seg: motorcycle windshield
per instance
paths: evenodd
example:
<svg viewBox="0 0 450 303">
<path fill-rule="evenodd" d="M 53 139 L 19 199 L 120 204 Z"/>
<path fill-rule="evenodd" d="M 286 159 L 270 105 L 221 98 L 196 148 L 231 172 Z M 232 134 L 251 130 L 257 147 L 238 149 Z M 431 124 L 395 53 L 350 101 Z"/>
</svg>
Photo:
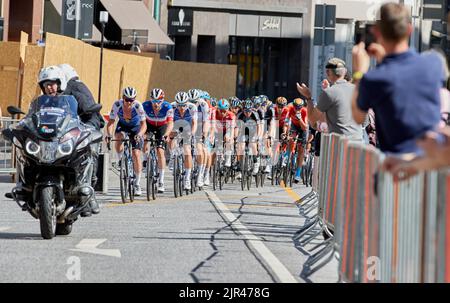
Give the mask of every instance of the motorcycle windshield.
<svg viewBox="0 0 450 303">
<path fill-rule="evenodd" d="M 65 116 L 70 114 L 73 118 L 77 118 L 78 104 L 76 100 L 73 96 L 66 95 L 56 96 L 51 96 L 43 95 L 38 98 L 37 103 L 37 108 L 40 113 L 48 113 L 64 115 Z"/>
<path fill-rule="evenodd" d="M 37 119 L 36 124 L 38 131 L 41 136 L 55 136 L 65 120 L 78 119 L 77 110 L 78 103 L 73 96 L 61 95 L 63 96 L 41 96 L 38 98 L 36 107 L 38 111 L 35 114 Z"/>
</svg>

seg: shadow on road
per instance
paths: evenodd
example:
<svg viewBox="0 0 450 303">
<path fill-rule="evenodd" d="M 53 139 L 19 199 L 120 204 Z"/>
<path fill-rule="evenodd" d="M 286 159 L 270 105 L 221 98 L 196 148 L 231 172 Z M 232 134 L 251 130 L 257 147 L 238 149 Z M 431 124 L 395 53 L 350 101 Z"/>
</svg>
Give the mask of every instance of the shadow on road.
<svg viewBox="0 0 450 303">
<path fill-rule="evenodd" d="M 20 233 L 8 233 L 0 232 L 0 239 L 13 240 L 39 240 L 43 239 L 40 234 Z"/>
</svg>

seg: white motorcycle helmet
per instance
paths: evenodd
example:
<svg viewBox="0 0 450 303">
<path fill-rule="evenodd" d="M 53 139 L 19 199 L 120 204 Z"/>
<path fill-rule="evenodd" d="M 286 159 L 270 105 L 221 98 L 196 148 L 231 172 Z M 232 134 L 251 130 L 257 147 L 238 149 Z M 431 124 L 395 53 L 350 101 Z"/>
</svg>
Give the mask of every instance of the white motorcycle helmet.
<svg viewBox="0 0 450 303">
<path fill-rule="evenodd" d="M 66 79 L 64 74 L 62 70 L 57 66 L 47 66 L 49 67 L 42 68 L 39 74 L 38 79 L 38 83 L 41 88 L 42 92 L 45 93 L 45 89 L 44 88 L 43 83 L 47 81 L 56 81 L 58 84 L 58 92 L 62 92 L 66 89 L 67 85 Z"/>
<path fill-rule="evenodd" d="M 70 65 L 68 64 L 61 64 L 57 66 L 62 70 L 62 71 L 65 76 L 66 83 L 67 82 L 74 78 L 79 78 L 79 76 L 75 69 Z"/>
</svg>

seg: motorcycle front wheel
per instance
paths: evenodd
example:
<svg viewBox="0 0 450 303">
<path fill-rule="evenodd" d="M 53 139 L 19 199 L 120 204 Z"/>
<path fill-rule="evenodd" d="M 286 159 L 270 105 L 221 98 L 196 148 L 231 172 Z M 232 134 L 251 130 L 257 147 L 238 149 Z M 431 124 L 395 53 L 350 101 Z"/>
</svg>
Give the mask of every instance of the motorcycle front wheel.
<svg viewBox="0 0 450 303">
<path fill-rule="evenodd" d="M 41 191 L 40 199 L 39 204 L 39 215 L 41 236 L 45 239 L 51 239 L 55 236 L 57 224 L 56 223 L 56 215 L 55 196 L 56 196 L 54 187 L 49 186 L 47 187 L 43 187 Z"/>
</svg>

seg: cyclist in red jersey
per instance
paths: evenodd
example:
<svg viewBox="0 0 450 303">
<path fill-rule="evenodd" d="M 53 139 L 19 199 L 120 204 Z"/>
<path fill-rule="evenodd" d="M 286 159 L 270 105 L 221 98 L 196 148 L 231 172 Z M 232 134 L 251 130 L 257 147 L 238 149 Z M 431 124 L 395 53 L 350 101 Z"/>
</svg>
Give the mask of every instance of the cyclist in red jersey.
<svg viewBox="0 0 450 303">
<path fill-rule="evenodd" d="M 297 165 L 295 178 L 295 182 L 298 183 L 301 178 L 301 170 L 303 165 L 304 153 L 304 147 L 307 142 L 307 133 L 308 127 L 307 110 L 305 106 L 305 102 L 301 99 L 297 98 L 290 104 L 284 109 L 281 116 L 284 121 L 283 130 L 283 137 L 287 137 L 288 132 L 291 131 L 294 137 L 299 135 L 299 148 L 297 156 Z"/>
<path fill-rule="evenodd" d="M 216 131 L 219 135 L 219 144 L 225 141 L 225 167 L 231 167 L 231 158 L 233 150 L 235 134 L 236 130 L 236 116 L 230 109 L 230 102 L 226 99 L 220 99 L 218 102 L 218 109 L 216 113 L 215 121 Z"/>
</svg>

